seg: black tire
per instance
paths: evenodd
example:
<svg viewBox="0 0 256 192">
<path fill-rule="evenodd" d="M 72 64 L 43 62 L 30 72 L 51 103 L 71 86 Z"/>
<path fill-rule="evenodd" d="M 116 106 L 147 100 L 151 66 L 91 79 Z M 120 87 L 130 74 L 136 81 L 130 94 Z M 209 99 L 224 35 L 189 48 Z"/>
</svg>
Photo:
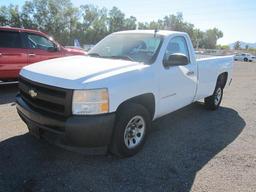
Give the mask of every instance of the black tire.
<svg viewBox="0 0 256 192">
<path fill-rule="evenodd" d="M 147 111 L 145 107 L 139 104 L 131 103 L 129 103 L 124 105 L 118 110 L 117 115 L 114 131 L 112 139 L 112 143 L 110 147 L 110 152 L 120 157 L 127 157 L 132 156 L 139 152 L 142 148 L 146 140 L 148 131 L 150 128 L 151 124 L 151 120 L 149 112 Z M 142 117 L 144 121 L 145 125 L 144 133 L 141 138 L 140 142 L 134 147 L 129 149 L 126 144 L 125 141 L 125 135 L 124 135 L 127 128 L 128 123 L 135 117 Z"/>
<path fill-rule="evenodd" d="M 244 61 L 247 62 L 248 62 L 248 58 L 244 58 Z"/>
<path fill-rule="evenodd" d="M 212 110 L 217 110 L 219 107 L 221 103 L 223 95 L 223 88 L 220 81 L 218 81 L 214 91 L 213 95 L 210 96 L 204 99 L 205 105 L 207 109 Z M 218 96 L 218 100 L 217 102 L 217 98 Z"/>
</svg>

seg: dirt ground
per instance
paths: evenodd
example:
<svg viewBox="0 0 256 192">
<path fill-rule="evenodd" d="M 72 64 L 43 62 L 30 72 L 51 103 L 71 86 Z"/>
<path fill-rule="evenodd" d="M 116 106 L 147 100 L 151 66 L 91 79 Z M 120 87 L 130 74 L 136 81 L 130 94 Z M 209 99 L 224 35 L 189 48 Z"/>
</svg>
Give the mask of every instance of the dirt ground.
<svg viewBox="0 0 256 192">
<path fill-rule="evenodd" d="M 222 106 L 219 110 L 213 112 L 205 110 L 201 102 L 196 103 L 174 113 L 168 115 L 155 121 L 145 146 L 141 152 L 133 157 L 125 159 L 119 159 L 110 155 L 104 156 L 85 156 L 80 154 L 69 152 L 32 137 L 28 134 L 25 124 L 21 121 L 16 112 L 14 100 L 17 90 L 17 86 L 13 85 L 0 86 L 0 192 L 19 191 L 30 192 L 85 191 L 170 191 L 185 192 L 189 191 L 196 192 L 222 192 L 256 192 L 256 186 L 256 63 L 243 63 L 235 62 L 233 81 L 231 87 L 225 90 Z"/>
</svg>

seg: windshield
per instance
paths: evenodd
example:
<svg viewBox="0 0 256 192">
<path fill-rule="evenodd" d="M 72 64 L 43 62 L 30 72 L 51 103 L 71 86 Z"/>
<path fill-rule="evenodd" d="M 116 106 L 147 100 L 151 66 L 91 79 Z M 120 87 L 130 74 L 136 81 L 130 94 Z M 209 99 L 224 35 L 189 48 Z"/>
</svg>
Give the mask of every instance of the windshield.
<svg viewBox="0 0 256 192">
<path fill-rule="evenodd" d="M 88 55 L 90 56 L 107 58 L 128 60 L 150 64 L 154 62 L 157 56 L 163 40 L 163 37 L 158 35 L 154 36 L 153 34 L 122 34 L 112 34 L 108 36 L 101 41 L 93 48 L 89 51 Z"/>
</svg>

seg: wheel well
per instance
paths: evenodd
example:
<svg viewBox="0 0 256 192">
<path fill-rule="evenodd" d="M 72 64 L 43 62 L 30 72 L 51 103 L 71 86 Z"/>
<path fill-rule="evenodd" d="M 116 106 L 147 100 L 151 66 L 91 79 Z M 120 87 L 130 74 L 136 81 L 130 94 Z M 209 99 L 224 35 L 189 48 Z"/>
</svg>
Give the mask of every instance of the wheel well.
<svg viewBox="0 0 256 192">
<path fill-rule="evenodd" d="M 125 101 L 119 105 L 117 111 L 123 106 L 126 104 L 130 103 L 134 103 L 143 105 L 148 111 L 150 113 L 151 119 L 153 119 L 155 112 L 155 99 L 153 94 L 151 93 L 147 93 L 145 94 L 141 94 L 143 95 L 136 96 Z"/>
<path fill-rule="evenodd" d="M 222 73 L 218 76 L 217 82 L 220 83 L 222 88 L 224 88 L 227 82 L 228 77 L 228 73 L 226 72 Z"/>
</svg>

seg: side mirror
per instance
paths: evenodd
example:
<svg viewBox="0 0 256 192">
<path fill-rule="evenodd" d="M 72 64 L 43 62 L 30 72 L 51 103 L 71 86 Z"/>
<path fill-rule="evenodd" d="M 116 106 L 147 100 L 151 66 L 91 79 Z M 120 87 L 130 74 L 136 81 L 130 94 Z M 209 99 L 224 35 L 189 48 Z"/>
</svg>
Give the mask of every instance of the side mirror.
<svg viewBox="0 0 256 192">
<path fill-rule="evenodd" d="M 54 52 L 58 51 L 58 48 L 56 47 L 49 47 L 47 50 L 50 52 Z"/>
<path fill-rule="evenodd" d="M 189 64 L 189 60 L 187 56 L 183 54 L 179 53 L 175 53 L 170 55 L 165 59 L 164 58 L 163 64 L 165 67 L 176 66 L 185 65 Z"/>
</svg>

